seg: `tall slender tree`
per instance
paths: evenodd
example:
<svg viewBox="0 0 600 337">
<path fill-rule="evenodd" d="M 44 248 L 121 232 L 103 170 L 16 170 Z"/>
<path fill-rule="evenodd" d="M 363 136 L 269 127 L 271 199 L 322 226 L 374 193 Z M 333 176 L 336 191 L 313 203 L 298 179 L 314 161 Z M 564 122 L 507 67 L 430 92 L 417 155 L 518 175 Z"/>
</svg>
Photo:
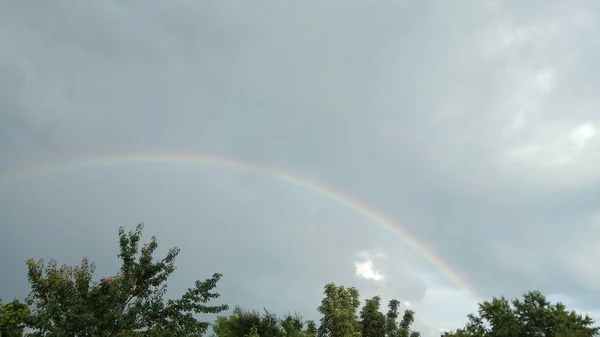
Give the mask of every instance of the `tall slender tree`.
<svg viewBox="0 0 600 337">
<path fill-rule="evenodd" d="M 395 299 L 391 299 L 388 304 L 388 311 L 386 315 L 386 337 L 395 337 L 397 332 L 398 328 L 397 318 L 399 317 L 399 311 L 400 301 Z"/>
<path fill-rule="evenodd" d="M 360 314 L 360 318 L 362 337 L 382 337 L 386 335 L 386 316 L 380 312 L 381 300 L 380 296 L 376 296 L 366 300 Z"/>
</svg>

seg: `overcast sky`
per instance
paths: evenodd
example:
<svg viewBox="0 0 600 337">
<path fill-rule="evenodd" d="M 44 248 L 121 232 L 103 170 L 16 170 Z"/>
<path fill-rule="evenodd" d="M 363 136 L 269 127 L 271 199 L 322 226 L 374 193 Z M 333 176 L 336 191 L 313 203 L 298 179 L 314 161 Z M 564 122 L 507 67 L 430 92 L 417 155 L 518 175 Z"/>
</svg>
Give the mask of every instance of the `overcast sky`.
<svg viewBox="0 0 600 337">
<path fill-rule="evenodd" d="M 498 295 L 517 296 L 530 289 L 539 289 L 581 311 L 600 312 L 600 244 L 599 165 L 600 47 L 597 1 L 444 1 L 402 0 L 260 1 L 38 1 L 1 1 L 0 17 L 0 175 L 85 159 L 143 153 L 215 155 L 277 167 L 322 183 L 364 202 L 412 232 L 488 299 Z M 394 297 L 412 304 L 423 336 L 437 336 L 439 328 L 457 328 L 475 308 L 475 300 L 407 245 L 403 239 L 329 199 L 270 178 L 243 171 L 198 165 L 137 163 L 54 171 L 0 182 L 0 298 L 26 296 L 25 259 L 56 257 L 60 263 L 77 263 L 84 255 L 97 262 L 99 277 L 117 270 L 117 226 L 133 227 L 144 220 L 148 236 L 156 234 L 163 250 L 177 244 L 182 250 L 171 288 L 175 293 L 217 271 L 225 275 L 219 286 L 223 302 L 259 309 L 264 306 L 279 313 L 296 310 L 313 319 L 326 282 L 358 287 L 364 296 Z M 378 276 L 370 279 L 357 275 L 357 267 Z"/>
</svg>

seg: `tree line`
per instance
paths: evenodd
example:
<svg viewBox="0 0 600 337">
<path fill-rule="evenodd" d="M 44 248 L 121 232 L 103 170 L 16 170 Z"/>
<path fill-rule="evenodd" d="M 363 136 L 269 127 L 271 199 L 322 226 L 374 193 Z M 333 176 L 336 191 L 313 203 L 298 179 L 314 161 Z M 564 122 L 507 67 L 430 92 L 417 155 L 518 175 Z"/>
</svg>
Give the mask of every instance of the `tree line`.
<svg viewBox="0 0 600 337">
<path fill-rule="evenodd" d="M 124 336 L 165 337 L 184 337 L 209 335 L 217 337 L 420 337 L 420 332 L 412 330 L 416 314 L 410 309 L 400 311 L 400 301 L 393 299 L 385 304 L 386 309 L 382 311 L 382 299 L 378 296 L 365 300 L 362 308 L 358 289 L 330 283 L 325 285 L 322 300 L 317 309 L 321 316 L 319 321 L 304 320 L 299 313 L 279 315 L 270 312 L 244 309 L 237 306 L 228 314 L 229 306 L 225 304 L 210 304 L 220 296 L 215 290 L 222 275 L 217 273 L 202 281 L 198 280 L 178 298 L 165 300 L 167 278 L 175 271 L 175 261 L 180 249 L 172 247 L 162 259 L 155 259 L 154 254 L 158 244 L 155 236 L 141 246 L 143 224 L 139 224 L 132 232 L 120 227 L 118 233 L 121 268 L 114 276 L 93 280 L 95 265 L 84 258 L 77 266 L 59 266 L 53 259 L 47 262 L 27 260 L 27 276 L 31 290 L 23 302 L 16 300 L 6 303 L 0 302 L 0 337 L 32 336 L 57 337 L 95 336 L 102 337 Z M 561 303 L 550 303 L 540 291 L 531 291 L 524 294 L 522 299 L 509 300 L 501 297 L 479 303 L 478 313 L 468 314 L 465 326 L 455 331 L 444 333 L 444 337 L 587 337 L 598 336 L 600 330 L 591 317 L 569 310 Z M 197 317 L 202 314 L 215 314 L 214 322 L 207 322 Z"/>
</svg>

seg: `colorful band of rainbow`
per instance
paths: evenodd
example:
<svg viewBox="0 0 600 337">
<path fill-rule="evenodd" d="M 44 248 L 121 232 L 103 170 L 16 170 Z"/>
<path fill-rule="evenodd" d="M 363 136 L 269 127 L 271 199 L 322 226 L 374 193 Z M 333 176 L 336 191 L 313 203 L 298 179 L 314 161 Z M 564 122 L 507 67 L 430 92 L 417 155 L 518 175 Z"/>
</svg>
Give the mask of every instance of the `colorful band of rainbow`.
<svg viewBox="0 0 600 337">
<path fill-rule="evenodd" d="M 327 186 L 286 171 L 267 166 L 223 157 L 192 154 L 134 154 L 130 155 L 105 156 L 38 166 L 33 169 L 20 170 L 14 173 L 0 174 L 0 182 L 12 181 L 47 172 L 85 167 L 93 167 L 129 163 L 172 163 L 208 165 L 248 171 L 276 179 L 312 192 L 344 206 L 367 219 L 371 222 L 379 225 L 394 233 L 407 245 L 417 252 L 430 263 L 450 282 L 467 292 L 468 296 L 480 303 L 482 298 L 467 281 L 456 272 L 440 257 L 424 243 L 399 224 L 379 214 L 377 210 L 356 199 L 341 193 Z"/>
</svg>

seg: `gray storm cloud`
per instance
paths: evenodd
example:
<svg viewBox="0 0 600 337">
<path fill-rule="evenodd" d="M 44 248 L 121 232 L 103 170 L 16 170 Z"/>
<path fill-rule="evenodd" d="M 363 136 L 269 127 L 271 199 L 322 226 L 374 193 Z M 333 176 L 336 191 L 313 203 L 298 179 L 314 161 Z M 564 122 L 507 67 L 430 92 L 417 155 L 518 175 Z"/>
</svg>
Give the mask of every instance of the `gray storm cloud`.
<svg viewBox="0 0 600 337">
<path fill-rule="evenodd" d="M 108 0 L 91 3 L 4 1 L 0 11 L 0 174 L 92 157 L 106 157 L 137 153 L 186 153 L 216 155 L 280 167 L 317 180 L 373 206 L 406 228 L 468 279 L 483 296 L 516 296 L 531 288 L 567 297 L 578 308 L 598 313 L 600 275 L 592 267 L 597 259 L 599 165 L 598 112 L 600 107 L 598 65 L 600 48 L 591 37 L 598 36 L 600 4 L 592 0 L 572 2 L 386 1 L 367 2 L 356 0 L 251 3 L 237 0 L 226 2 L 170 1 L 121 2 Z M 475 305 L 400 239 L 344 207 L 303 190 L 254 174 L 200 166 L 138 164 L 81 168 L 0 182 L 0 265 L 0 298 L 23 297 L 27 292 L 23 261 L 31 257 L 53 257 L 70 264 L 87 255 L 107 273 L 117 267 L 114 254 L 117 224 L 132 226 L 143 220 L 164 246 L 181 245 L 182 257 L 172 289 L 184 289 L 189 279 L 203 278 L 217 271 L 225 273 L 221 291 L 228 303 L 280 311 L 296 310 L 315 316 L 325 282 L 358 286 L 366 297 L 376 294 L 411 302 L 426 336 L 437 336 L 438 329 L 458 327 Z M 361 250 L 386 252 L 387 258 L 356 256 Z"/>
</svg>

